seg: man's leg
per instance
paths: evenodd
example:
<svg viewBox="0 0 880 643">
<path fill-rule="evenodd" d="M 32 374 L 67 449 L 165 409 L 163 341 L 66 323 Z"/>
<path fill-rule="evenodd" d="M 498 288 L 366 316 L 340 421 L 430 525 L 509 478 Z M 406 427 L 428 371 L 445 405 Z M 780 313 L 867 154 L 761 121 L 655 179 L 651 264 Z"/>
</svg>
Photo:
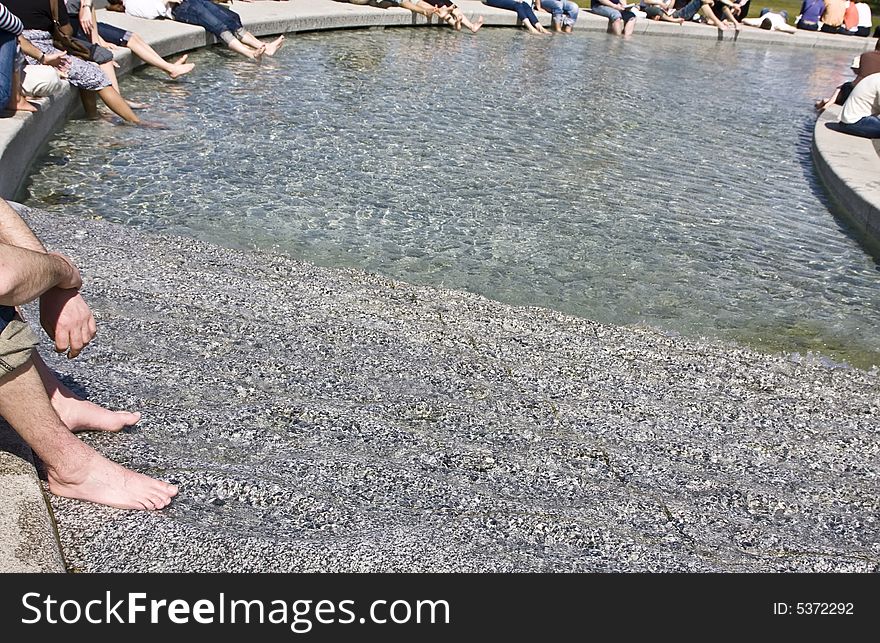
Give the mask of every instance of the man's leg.
<svg viewBox="0 0 880 643">
<path fill-rule="evenodd" d="M 53 371 L 49 368 L 38 354 L 34 351 L 33 361 L 42 381 L 53 408 L 65 425 L 73 432 L 78 432 L 91 430 L 117 432 L 125 427 L 136 424 L 140 420 L 141 414 L 124 411 L 112 411 L 82 399 L 77 396 L 61 383 Z"/>
<path fill-rule="evenodd" d="M 29 359 L 24 365 L 0 379 L 0 414 L 22 437 L 45 464 L 50 491 L 56 495 L 88 501 L 123 509 L 160 509 L 168 505 L 178 490 L 175 486 L 126 469 L 106 459 L 71 433 L 53 409 L 34 362 Z"/>
</svg>

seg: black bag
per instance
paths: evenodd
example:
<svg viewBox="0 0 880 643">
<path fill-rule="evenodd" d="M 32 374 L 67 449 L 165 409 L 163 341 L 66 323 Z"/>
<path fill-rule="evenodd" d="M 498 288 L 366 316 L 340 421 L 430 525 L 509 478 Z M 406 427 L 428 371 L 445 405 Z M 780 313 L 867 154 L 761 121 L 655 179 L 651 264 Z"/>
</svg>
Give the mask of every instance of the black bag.
<svg viewBox="0 0 880 643">
<path fill-rule="evenodd" d="M 113 60 L 113 53 L 109 50 L 96 44 L 74 37 L 70 33 L 66 33 L 58 19 L 59 13 L 59 0 L 49 0 L 53 21 L 53 29 L 52 34 L 54 46 L 58 49 L 64 51 L 68 54 L 87 61 L 103 64 Z M 68 24 L 67 29 L 72 31 Z"/>
</svg>

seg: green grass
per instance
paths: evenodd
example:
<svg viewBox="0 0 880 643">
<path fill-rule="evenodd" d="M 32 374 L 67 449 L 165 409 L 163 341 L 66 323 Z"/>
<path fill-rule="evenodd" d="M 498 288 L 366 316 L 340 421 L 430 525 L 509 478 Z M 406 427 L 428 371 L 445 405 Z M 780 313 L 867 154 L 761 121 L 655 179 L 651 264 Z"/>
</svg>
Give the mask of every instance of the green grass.
<svg viewBox="0 0 880 643">
<path fill-rule="evenodd" d="M 749 17 L 757 17 L 762 7 L 768 7 L 776 11 L 786 10 L 789 15 L 789 22 L 793 24 L 794 18 L 798 15 L 802 4 L 802 0 L 752 0 Z M 880 25 L 880 2 L 870 2 L 868 3 L 872 10 L 873 27 Z M 575 0 L 579 6 L 588 8 L 590 4 L 590 0 Z"/>
</svg>

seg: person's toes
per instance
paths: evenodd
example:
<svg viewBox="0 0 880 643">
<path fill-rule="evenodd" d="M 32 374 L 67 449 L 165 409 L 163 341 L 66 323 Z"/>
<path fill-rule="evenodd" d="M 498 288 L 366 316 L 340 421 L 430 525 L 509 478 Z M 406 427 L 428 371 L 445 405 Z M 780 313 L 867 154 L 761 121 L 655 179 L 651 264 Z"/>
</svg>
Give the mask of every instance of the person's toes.
<svg viewBox="0 0 880 643">
<path fill-rule="evenodd" d="M 139 412 L 116 411 L 116 413 L 121 421 L 125 422 L 124 426 L 131 426 L 136 425 L 140 420 L 143 415 Z"/>
</svg>

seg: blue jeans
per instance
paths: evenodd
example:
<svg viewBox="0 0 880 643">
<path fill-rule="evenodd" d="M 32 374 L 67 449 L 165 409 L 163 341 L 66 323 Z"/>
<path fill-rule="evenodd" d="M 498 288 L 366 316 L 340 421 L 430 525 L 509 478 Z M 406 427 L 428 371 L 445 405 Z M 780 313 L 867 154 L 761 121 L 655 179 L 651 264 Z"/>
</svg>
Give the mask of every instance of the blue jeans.
<svg viewBox="0 0 880 643">
<path fill-rule="evenodd" d="M 571 0 L 542 0 L 541 6 L 552 14 L 552 22 L 556 24 L 560 23 L 566 27 L 573 27 L 577 20 L 579 13 L 579 8 L 577 4 Z"/>
<path fill-rule="evenodd" d="M 700 9 L 702 5 L 702 0 L 691 0 L 687 5 L 673 12 L 673 18 L 680 18 L 686 21 L 690 21 L 697 13 Z"/>
<path fill-rule="evenodd" d="M 849 134 L 866 138 L 880 138 L 880 116 L 872 115 L 861 118 L 861 119 L 855 123 L 849 124 L 839 123 L 840 130 Z"/>
<path fill-rule="evenodd" d="M 0 111 L 5 109 L 12 95 L 15 70 L 15 62 L 18 44 L 16 36 L 10 32 L 0 31 Z"/>
<path fill-rule="evenodd" d="M 622 19 L 627 22 L 636 18 L 636 15 L 630 10 L 620 11 L 606 5 L 603 5 L 597 2 L 593 2 L 591 6 L 591 12 L 607 18 L 610 24 L 618 20 Z"/>
<path fill-rule="evenodd" d="M 202 27 L 215 36 L 219 38 L 223 32 L 230 32 L 234 34 L 243 29 L 240 17 L 236 13 L 209 0 L 185 0 L 173 10 L 174 20 Z"/>
<path fill-rule="evenodd" d="M 533 26 L 538 23 L 538 19 L 530 5 L 524 2 L 518 2 L 515 0 L 486 0 L 486 4 L 492 7 L 516 11 L 519 21 L 528 21 Z"/>
</svg>

